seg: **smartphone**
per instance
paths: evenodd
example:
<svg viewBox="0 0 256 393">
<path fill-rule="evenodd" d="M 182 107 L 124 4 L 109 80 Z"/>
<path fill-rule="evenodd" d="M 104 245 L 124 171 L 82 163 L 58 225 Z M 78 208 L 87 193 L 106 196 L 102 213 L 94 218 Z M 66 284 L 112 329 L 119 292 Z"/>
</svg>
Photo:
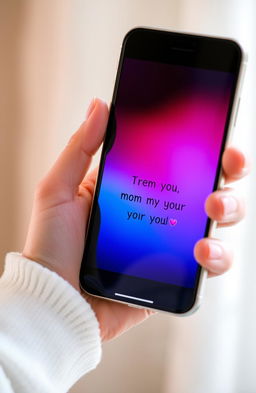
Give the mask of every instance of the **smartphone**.
<svg viewBox="0 0 256 393">
<path fill-rule="evenodd" d="M 127 33 L 123 42 L 114 90 L 91 211 L 80 274 L 80 288 L 94 296 L 125 303 L 137 307 L 147 308 L 185 315 L 195 311 L 200 303 L 206 273 L 195 260 L 193 252 L 194 246 L 199 239 L 210 235 L 213 224 L 206 214 L 204 208 L 205 200 L 210 193 L 219 187 L 221 179 L 221 160 L 229 132 L 234 125 L 239 101 L 239 93 L 245 61 L 241 47 L 234 40 L 144 28 L 135 28 Z"/>
</svg>

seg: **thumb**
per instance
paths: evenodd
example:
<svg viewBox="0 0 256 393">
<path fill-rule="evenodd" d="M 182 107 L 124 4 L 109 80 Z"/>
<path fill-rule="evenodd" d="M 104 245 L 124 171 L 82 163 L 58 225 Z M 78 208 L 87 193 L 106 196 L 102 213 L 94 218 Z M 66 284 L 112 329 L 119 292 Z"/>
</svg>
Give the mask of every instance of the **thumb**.
<svg viewBox="0 0 256 393">
<path fill-rule="evenodd" d="M 43 180 L 40 189 L 44 191 L 44 195 L 62 197 L 66 199 L 73 198 L 79 185 L 82 181 L 90 165 L 92 157 L 98 149 L 103 139 L 107 125 L 108 115 L 108 108 L 106 104 L 99 99 L 94 99 L 89 107 L 87 118 L 81 125 L 75 134 L 71 138 L 51 169 Z"/>
</svg>

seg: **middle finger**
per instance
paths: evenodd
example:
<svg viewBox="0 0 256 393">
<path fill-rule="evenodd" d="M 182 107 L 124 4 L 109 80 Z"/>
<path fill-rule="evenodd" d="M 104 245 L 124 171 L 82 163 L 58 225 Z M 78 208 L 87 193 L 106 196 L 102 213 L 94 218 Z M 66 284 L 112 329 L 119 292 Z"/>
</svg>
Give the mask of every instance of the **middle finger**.
<svg viewBox="0 0 256 393">
<path fill-rule="evenodd" d="M 233 225 L 238 222 L 244 217 L 245 213 L 245 207 L 243 199 L 235 193 L 233 189 L 229 188 L 225 188 L 214 192 L 207 198 L 205 205 L 205 209 L 208 216 L 213 220 L 217 221 L 219 226 L 228 226 Z"/>
</svg>

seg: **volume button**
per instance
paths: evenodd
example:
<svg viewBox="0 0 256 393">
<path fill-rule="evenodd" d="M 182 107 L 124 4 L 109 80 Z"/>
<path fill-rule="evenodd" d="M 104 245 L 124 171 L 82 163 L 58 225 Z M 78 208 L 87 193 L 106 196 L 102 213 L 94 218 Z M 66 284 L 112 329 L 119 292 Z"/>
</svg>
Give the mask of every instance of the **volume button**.
<svg viewBox="0 0 256 393">
<path fill-rule="evenodd" d="M 241 98 L 239 96 L 238 104 L 237 105 L 235 117 L 234 122 L 234 128 L 236 125 L 236 123 L 239 109 L 240 105 Z"/>
</svg>

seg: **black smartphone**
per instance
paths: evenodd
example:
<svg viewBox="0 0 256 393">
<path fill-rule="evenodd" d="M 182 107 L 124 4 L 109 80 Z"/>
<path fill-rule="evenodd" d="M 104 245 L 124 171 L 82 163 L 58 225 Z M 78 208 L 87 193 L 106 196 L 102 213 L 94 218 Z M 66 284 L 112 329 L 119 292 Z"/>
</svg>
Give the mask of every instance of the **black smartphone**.
<svg viewBox="0 0 256 393">
<path fill-rule="evenodd" d="M 98 175 L 87 233 L 85 247 L 80 274 L 80 287 L 88 293 L 100 297 L 129 304 L 137 307 L 150 308 L 180 314 L 190 313 L 198 307 L 202 294 L 203 283 L 206 273 L 195 260 L 193 253 L 195 243 L 201 238 L 209 235 L 212 223 L 205 213 L 204 204 L 208 195 L 219 186 L 221 178 L 221 159 L 229 131 L 233 125 L 239 100 L 238 90 L 241 85 L 244 56 L 241 48 L 234 40 L 136 27 L 126 35 L 123 42 Z"/>
</svg>

